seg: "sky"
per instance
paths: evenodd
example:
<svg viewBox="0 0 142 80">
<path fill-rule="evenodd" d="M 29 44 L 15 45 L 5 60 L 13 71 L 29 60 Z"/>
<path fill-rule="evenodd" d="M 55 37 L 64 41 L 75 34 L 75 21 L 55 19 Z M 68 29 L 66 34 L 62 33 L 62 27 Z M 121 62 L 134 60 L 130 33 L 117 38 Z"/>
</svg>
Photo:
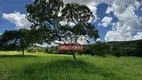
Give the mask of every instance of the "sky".
<svg viewBox="0 0 142 80">
<path fill-rule="evenodd" d="M 126 41 L 142 39 L 142 0 L 62 0 L 66 3 L 77 3 L 87 5 L 96 17 L 95 21 L 93 22 L 95 26 L 99 31 L 100 38 L 99 40 L 107 42 L 110 41 Z M 29 29 L 31 24 L 26 18 L 25 18 L 28 13 L 26 11 L 26 7 L 25 9 L 26 4 L 30 4 L 33 3 L 33 0 L 0 0 L 0 34 L 4 32 L 6 30 L 11 30 L 24 28 Z"/>
</svg>

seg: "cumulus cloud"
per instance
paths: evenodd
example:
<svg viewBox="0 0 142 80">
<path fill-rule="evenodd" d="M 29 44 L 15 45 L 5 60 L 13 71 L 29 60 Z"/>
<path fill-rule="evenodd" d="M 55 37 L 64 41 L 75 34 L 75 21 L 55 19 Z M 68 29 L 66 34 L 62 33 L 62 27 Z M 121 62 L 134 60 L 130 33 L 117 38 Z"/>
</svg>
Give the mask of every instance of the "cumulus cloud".
<svg viewBox="0 0 142 80">
<path fill-rule="evenodd" d="M 52 44 L 43 43 L 45 44 L 34 44 L 37 46 L 43 47 L 47 47 L 58 46 L 58 44 L 50 43 Z"/>
<path fill-rule="evenodd" d="M 105 13 L 108 14 L 113 11 L 113 8 L 112 7 L 108 7 Z"/>
<path fill-rule="evenodd" d="M 101 41 L 101 39 L 99 38 L 97 38 L 96 41 Z"/>
<path fill-rule="evenodd" d="M 140 16 L 139 21 L 142 22 L 142 17 L 141 18 Z"/>
<path fill-rule="evenodd" d="M 78 43 L 84 45 L 88 44 L 87 39 L 88 41 L 88 36 L 83 36 L 83 35 L 79 37 L 77 41 Z"/>
<path fill-rule="evenodd" d="M 8 14 L 4 13 L 2 14 L 2 18 L 10 22 L 15 24 L 16 25 L 16 29 L 21 29 L 25 28 L 26 29 L 30 29 L 31 23 L 25 18 L 26 16 L 26 14 L 22 14 L 18 12 L 14 12 L 16 13 L 10 13 Z"/>
<path fill-rule="evenodd" d="M 122 1 L 120 6 L 118 5 L 119 3 L 115 4 L 117 3 L 113 3 L 112 5 L 114 16 L 118 18 L 119 21 L 115 23 L 113 23 L 112 27 L 112 31 L 108 31 L 105 37 L 105 40 L 108 41 L 124 41 L 133 40 L 133 38 L 132 34 L 133 34 L 140 30 L 141 22 L 140 24 L 141 20 L 135 13 L 135 9 L 136 11 L 140 5 L 138 4 L 140 3 L 135 0 L 133 2 L 132 0 L 128 1 L 129 0 L 124 0 L 124 1 L 123 3 Z M 129 3 L 131 4 L 128 4 Z"/>
<path fill-rule="evenodd" d="M 134 6 L 137 8 L 135 9 L 139 9 L 139 8 L 141 4 L 139 1 L 135 1 L 134 4 Z"/>
<path fill-rule="evenodd" d="M 74 25 L 75 27 L 75 24 L 71 22 L 67 23 L 69 22 L 65 21 L 61 21 L 60 24 L 63 26 L 67 25 L 68 24 L 68 25 L 73 27 Z"/>
<path fill-rule="evenodd" d="M 93 0 L 62 0 L 66 3 L 75 3 L 84 4 L 87 5 L 85 4 L 89 4 L 95 1 Z"/>
<path fill-rule="evenodd" d="M 132 38 L 135 40 L 142 39 L 142 32 L 137 32 L 137 34 Z"/>
<path fill-rule="evenodd" d="M 128 33 L 126 34 L 124 34 L 118 31 L 108 31 L 105 37 L 105 40 L 110 41 L 128 41 L 134 39 L 130 36 L 132 35 Z"/>
<path fill-rule="evenodd" d="M 110 26 L 111 20 L 112 22 L 112 17 L 104 17 L 101 22 L 100 26 L 107 27 L 109 24 Z"/>
</svg>

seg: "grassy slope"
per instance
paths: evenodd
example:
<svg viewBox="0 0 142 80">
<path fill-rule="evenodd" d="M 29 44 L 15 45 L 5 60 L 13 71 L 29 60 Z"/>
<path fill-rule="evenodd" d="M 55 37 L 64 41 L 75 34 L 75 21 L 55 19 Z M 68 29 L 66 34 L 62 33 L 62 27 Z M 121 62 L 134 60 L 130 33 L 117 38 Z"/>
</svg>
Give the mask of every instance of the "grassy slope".
<svg viewBox="0 0 142 80">
<path fill-rule="evenodd" d="M 46 54 L 27 55 L 23 57 L 18 55 L 14 56 L 13 55 L 14 54 L 20 54 L 16 52 L 0 52 L 0 80 L 142 80 L 142 58 L 134 57 L 119 57 L 121 58 L 113 57 L 103 57 L 93 56 L 95 57 L 87 56 L 77 56 L 77 61 L 75 62 L 72 57 L 73 56 L 55 55 L 44 55 Z M 7 54 L 8 55 L 3 56 L 3 54 Z M 12 55 L 10 55 L 8 54 L 12 54 Z"/>
</svg>

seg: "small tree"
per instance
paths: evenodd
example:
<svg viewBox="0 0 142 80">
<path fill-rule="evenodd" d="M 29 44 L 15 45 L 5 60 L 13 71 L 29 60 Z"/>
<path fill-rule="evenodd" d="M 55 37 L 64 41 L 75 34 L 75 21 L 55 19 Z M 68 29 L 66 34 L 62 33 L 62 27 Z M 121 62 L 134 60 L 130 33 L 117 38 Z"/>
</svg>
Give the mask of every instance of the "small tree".
<svg viewBox="0 0 142 80">
<path fill-rule="evenodd" d="M 11 44 L 15 45 L 15 50 L 17 50 L 17 49 L 22 51 L 22 55 L 24 55 L 24 51 L 26 47 L 27 48 L 29 44 L 29 42 L 25 39 L 27 38 L 25 38 L 27 34 L 26 35 L 27 31 L 27 30 L 22 29 L 20 30 L 6 31 L 2 34 L 1 38 L 2 46 L 2 50 L 7 44 L 7 47 L 10 43 Z"/>
</svg>

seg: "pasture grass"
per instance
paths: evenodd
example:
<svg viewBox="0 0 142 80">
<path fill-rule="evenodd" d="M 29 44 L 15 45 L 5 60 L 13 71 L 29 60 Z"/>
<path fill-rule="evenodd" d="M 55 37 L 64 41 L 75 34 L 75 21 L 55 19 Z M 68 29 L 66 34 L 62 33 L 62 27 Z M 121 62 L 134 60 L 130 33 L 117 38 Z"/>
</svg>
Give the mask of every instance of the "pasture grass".
<svg viewBox="0 0 142 80">
<path fill-rule="evenodd" d="M 22 53 L 18 52 L 0 52 L 0 80 L 142 80 L 142 58 L 138 57 L 116 57 L 108 56 L 104 57 L 96 56 L 91 57 L 93 56 L 82 55 L 82 56 L 78 55 L 76 56 L 78 60 L 74 61 L 72 55 L 62 55 L 52 54 L 34 53 L 36 54 L 30 53 L 25 53 L 25 56 L 21 56 L 20 54 Z"/>
</svg>

